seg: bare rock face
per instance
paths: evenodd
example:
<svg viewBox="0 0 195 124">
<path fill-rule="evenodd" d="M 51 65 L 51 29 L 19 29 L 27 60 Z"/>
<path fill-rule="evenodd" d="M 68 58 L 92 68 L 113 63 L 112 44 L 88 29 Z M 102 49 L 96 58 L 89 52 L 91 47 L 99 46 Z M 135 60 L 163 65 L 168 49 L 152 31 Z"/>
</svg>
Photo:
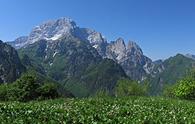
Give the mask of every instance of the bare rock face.
<svg viewBox="0 0 195 124">
<path fill-rule="evenodd" d="M 184 76 L 185 69 L 191 69 L 195 59 L 195 55 L 188 54 L 184 56 L 183 55 L 179 55 L 170 58 L 164 61 L 159 60 L 154 62 L 144 54 L 139 45 L 132 41 L 125 42 L 122 38 L 119 38 L 115 41 L 108 42 L 106 38 L 101 33 L 91 29 L 85 28 L 80 28 L 71 18 L 61 18 L 56 20 L 48 21 L 34 28 L 28 36 L 20 37 L 12 42 L 6 42 L 12 46 L 0 42 L 0 83 L 5 82 L 10 82 L 16 79 L 22 72 L 22 67 L 15 50 L 11 46 L 17 49 L 21 53 L 28 54 L 24 58 L 26 64 L 29 65 L 29 58 L 32 59 L 41 66 L 37 69 L 58 81 L 67 82 L 67 87 L 72 87 L 75 91 L 85 91 L 104 88 L 112 90 L 113 89 L 117 79 L 128 76 L 132 79 L 142 81 L 146 78 L 150 80 L 154 93 L 159 92 L 159 89 L 162 89 L 163 83 L 169 82 L 174 83 L 178 77 Z M 75 85 L 79 82 L 79 86 Z M 82 89 L 74 89 L 78 87 Z M 78 92 L 77 95 L 81 93 Z"/>
<path fill-rule="evenodd" d="M 37 26 L 35 27 L 30 34 L 28 39 L 28 43 L 31 44 L 35 42 L 43 39 L 48 40 L 57 40 L 65 36 L 69 36 L 73 32 L 75 28 L 77 28 L 76 24 L 72 19 L 68 18 L 60 18 L 60 19 L 52 21 L 48 21 L 48 22 L 41 24 L 43 25 Z"/>
<path fill-rule="evenodd" d="M 25 69 L 23 65 L 21 63 L 16 50 L 12 47 L 11 46 L 6 44 L 1 41 L 0 42 L 0 83 L 10 83 L 16 80 L 21 74 L 24 70 Z"/>
<path fill-rule="evenodd" d="M 122 38 L 118 38 L 117 40 L 112 42 L 107 46 L 106 53 L 106 58 L 108 58 L 112 59 L 121 65 L 125 71 L 127 75 L 136 80 L 141 80 L 145 79 L 147 75 L 152 73 L 154 65 L 151 59 L 143 55 L 143 53 L 141 49 L 135 42 L 131 41 L 129 41 L 127 45 L 126 45 L 124 40 Z"/>
<path fill-rule="evenodd" d="M 16 49 L 18 49 L 22 47 L 23 47 L 24 43 L 25 45 L 28 39 L 28 36 L 22 36 L 16 39 L 14 40 L 16 41 L 8 42 L 7 43 Z"/>
<path fill-rule="evenodd" d="M 191 54 L 186 54 L 185 56 L 194 60 L 195 60 L 195 55 Z"/>
<path fill-rule="evenodd" d="M 94 30 L 86 28 L 82 28 L 78 27 L 74 21 L 72 19 L 68 18 L 60 18 L 60 19 L 49 21 L 35 27 L 31 32 L 28 37 L 23 38 L 20 43 L 19 41 L 18 43 L 18 39 L 15 41 L 10 43 L 11 45 L 17 49 L 26 47 L 31 44 L 33 44 L 42 40 L 46 40 L 51 46 L 57 44 L 60 39 L 69 38 L 67 37 L 72 37 L 79 38 L 77 39 L 84 42 L 88 42 L 91 45 L 93 49 L 95 49 L 102 58 L 106 58 L 114 60 L 116 62 L 122 66 L 128 76 L 136 80 L 141 80 L 145 79 L 146 76 L 149 75 L 153 74 L 153 68 L 155 68 L 155 63 L 151 62 L 153 61 L 144 55 L 141 49 L 135 42 L 131 41 L 130 41 L 126 44 L 124 40 L 121 38 L 119 38 L 115 41 L 113 41 L 109 43 L 105 37 L 100 33 Z M 59 52 L 55 52 L 56 54 Z"/>
<path fill-rule="evenodd" d="M 121 60 L 124 58 L 125 58 L 126 54 L 126 46 L 124 40 L 121 38 L 117 39 L 117 40 L 112 42 L 107 46 L 106 53 L 106 57 L 110 59 L 112 59 L 119 62 Z"/>
<path fill-rule="evenodd" d="M 87 41 L 92 45 L 92 47 L 96 49 L 100 55 L 101 55 L 104 59 L 106 50 L 107 42 L 106 38 L 103 37 L 101 33 L 97 32 L 94 30 L 86 28 L 77 28 L 74 33 L 74 36 L 77 37 L 82 40 Z"/>
</svg>

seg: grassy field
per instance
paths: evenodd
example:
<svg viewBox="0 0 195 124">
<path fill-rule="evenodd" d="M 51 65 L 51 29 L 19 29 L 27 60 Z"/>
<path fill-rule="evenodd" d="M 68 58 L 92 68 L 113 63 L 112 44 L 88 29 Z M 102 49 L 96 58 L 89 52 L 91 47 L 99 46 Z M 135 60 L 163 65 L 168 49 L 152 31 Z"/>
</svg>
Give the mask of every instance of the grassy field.
<svg viewBox="0 0 195 124">
<path fill-rule="evenodd" d="M 177 123 L 187 123 L 185 124 L 195 123 L 195 102 L 191 101 L 191 102 L 188 101 L 174 100 L 162 98 L 155 98 L 133 97 L 127 98 L 99 98 L 77 99 L 62 99 L 52 100 L 37 102 L 36 101 L 27 103 L 11 102 L 0 102 L 0 123 L 12 124 L 19 123 L 19 124 L 26 123 L 24 124 L 31 123 L 49 123 L 53 124 L 57 123 L 86 123 L 84 124 L 95 123 L 93 124 L 101 123 L 120 124 L 128 123 L 139 124 L 145 124 L 150 123 L 148 124 L 156 123 L 161 124 L 168 123 L 166 124 Z"/>
</svg>

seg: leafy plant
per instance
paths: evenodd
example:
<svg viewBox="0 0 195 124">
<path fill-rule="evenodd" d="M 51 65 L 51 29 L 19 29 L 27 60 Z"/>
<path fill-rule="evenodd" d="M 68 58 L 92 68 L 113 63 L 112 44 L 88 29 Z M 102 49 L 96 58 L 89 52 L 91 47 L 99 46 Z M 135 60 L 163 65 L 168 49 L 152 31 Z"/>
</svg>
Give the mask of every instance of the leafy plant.
<svg viewBox="0 0 195 124">
<path fill-rule="evenodd" d="M 64 89 L 62 88 L 60 88 L 60 86 L 53 82 L 51 81 L 50 83 L 49 79 L 44 78 L 35 74 L 31 74 L 27 73 L 13 83 L 11 84 L 4 84 L 0 85 L 0 100 L 3 101 L 20 101 L 24 102 L 39 99 L 39 100 L 46 99 L 52 99 L 60 97 L 73 97 L 73 95 Z"/>
<path fill-rule="evenodd" d="M 44 85 L 38 88 L 37 88 L 36 92 L 37 91 L 39 95 L 39 99 L 52 99 L 60 97 L 59 96 L 57 89 L 57 86 L 55 84 L 51 83 L 45 83 Z"/>
<path fill-rule="evenodd" d="M 39 82 L 36 81 L 36 77 L 29 75 L 24 75 L 14 83 L 14 88 L 18 91 L 15 93 L 18 97 L 17 100 L 22 101 L 27 101 L 32 100 L 37 98 L 38 94 L 36 91 L 37 88 L 41 86 L 40 85 Z M 14 91 L 13 89 L 12 91 Z"/>
<path fill-rule="evenodd" d="M 107 98 L 101 97 L 103 98 L 74 99 L 60 99 L 44 101 L 35 101 L 26 103 L 14 102 L 6 102 L 0 103 L 0 122 L 3 123 L 17 124 L 26 123 L 26 124 L 37 123 L 41 124 L 48 123 L 63 123 L 76 124 L 80 123 L 84 124 L 97 123 L 124 124 L 124 123 L 133 124 L 142 124 L 146 123 L 157 124 L 161 124 L 168 123 L 166 124 L 181 123 L 191 124 L 195 123 L 195 109 L 194 102 L 178 100 L 174 100 L 162 98 L 154 98 L 136 97 L 114 98 Z"/>
<path fill-rule="evenodd" d="M 177 84 L 174 89 L 174 93 L 176 97 L 188 99 L 195 99 L 195 80 L 194 80 L 191 78 L 187 78 L 183 79 L 177 82 Z"/>
<path fill-rule="evenodd" d="M 168 87 L 164 90 L 164 94 L 166 94 L 168 96 L 181 98 L 186 99 L 192 100 L 195 99 L 195 70 L 193 69 L 189 71 L 186 77 L 176 82 L 176 84 Z"/>
</svg>

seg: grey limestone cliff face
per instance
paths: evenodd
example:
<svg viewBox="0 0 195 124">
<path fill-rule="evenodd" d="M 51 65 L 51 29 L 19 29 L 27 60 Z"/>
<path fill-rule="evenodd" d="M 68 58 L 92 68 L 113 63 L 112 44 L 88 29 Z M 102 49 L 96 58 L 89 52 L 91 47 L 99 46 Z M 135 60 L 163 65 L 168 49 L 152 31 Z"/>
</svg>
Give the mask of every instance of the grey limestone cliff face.
<svg viewBox="0 0 195 124">
<path fill-rule="evenodd" d="M 156 65 L 152 61 L 152 60 L 144 55 L 141 48 L 134 42 L 130 40 L 127 44 L 122 38 L 118 38 L 116 41 L 108 42 L 106 38 L 100 33 L 94 30 L 87 28 L 81 28 L 78 26 L 76 24 L 72 19 L 68 18 L 58 18 L 60 19 L 44 22 L 43 24 L 39 25 L 34 28 L 33 29 L 29 35 L 18 42 L 18 38 L 16 41 L 12 42 L 11 41 L 11 45 L 17 49 L 23 48 L 29 46 L 27 45 L 33 44 L 42 40 L 46 40 L 47 41 L 51 44 L 55 44 L 56 41 L 56 43 L 61 39 L 62 39 L 70 37 L 74 37 L 83 42 L 88 42 L 92 47 L 92 48 L 96 50 L 102 58 L 106 58 L 114 60 L 116 62 L 122 66 L 128 76 L 136 80 L 143 80 L 148 75 L 154 75 L 153 71 Z"/>
<path fill-rule="evenodd" d="M 25 69 L 23 65 L 21 63 L 16 50 L 12 47 L 11 46 L 6 44 L 1 41 L 0 42 L 0 83 L 10 83 L 16 80 L 21 74 Z"/>
<path fill-rule="evenodd" d="M 133 79 L 138 80 L 143 80 L 147 75 L 151 74 L 153 69 L 154 65 L 151 59 L 150 59 L 144 55 L 141 49 L 135 42 L 131 41 L 128 42 L 127 45 L 126 45 L 124 40 L 122 38 L 118 38 L 117 40 L 112 42 L 107 46 L 106 51 L 106 57 L 112 59 L 121 65 L 125 71 L 127 75 Z"/>
<path fill-rule="evenodd" d="M 186 54 L 185 56 L 194 60 L 195 60 L 195 55 L 191 54 Z"/>
</svg>

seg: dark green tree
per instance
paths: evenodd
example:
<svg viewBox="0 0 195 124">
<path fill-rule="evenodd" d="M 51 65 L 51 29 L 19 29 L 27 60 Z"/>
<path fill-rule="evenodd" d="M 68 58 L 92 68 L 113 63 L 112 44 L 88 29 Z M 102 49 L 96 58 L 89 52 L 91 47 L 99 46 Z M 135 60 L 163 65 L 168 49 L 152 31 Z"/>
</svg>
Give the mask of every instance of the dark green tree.
<svg viewBox="0 0 195 124">
<path fill-rule="evenodd" d="M 58 91 L 57 90 L 57 86 L 55 84 L 51 83 L 45 83 L 45 84 L 37 89 L 37 91 L 39 95 L 39 99 L 53 99 L 59 97 Z"/>
<path fill-rule="evenodd" d="M 17 92 L 16 94 L 17 94 L 19 102 L 20 101 L 27 101 L 35 99 L 38 97 L 38 94 L 36 90 L 39 86 L 40 88 L 40 85 L 38 81 L 37 83 L 36 77 L 31 75 L 24 75 L 14 83 L 14 86 Z"/>
</svg>

